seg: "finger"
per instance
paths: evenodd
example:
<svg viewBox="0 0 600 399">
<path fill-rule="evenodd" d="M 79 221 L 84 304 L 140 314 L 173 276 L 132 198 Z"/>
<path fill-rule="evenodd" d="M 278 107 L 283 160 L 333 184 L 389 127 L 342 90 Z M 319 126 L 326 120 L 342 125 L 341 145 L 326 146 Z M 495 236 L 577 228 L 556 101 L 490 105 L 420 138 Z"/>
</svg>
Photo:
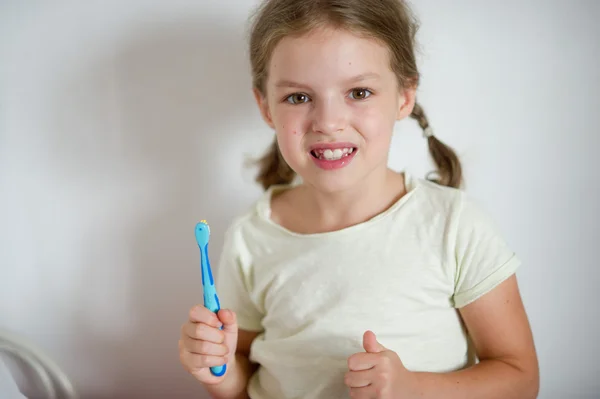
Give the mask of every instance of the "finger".
<svg viewBox="0 0 600 399">
<path fill-rule="evenodd" d="M 183 327 L 183 335 L 198 340 L 202 340 L 211 342 L 219 344 L 223 343 L 225 336 L 223 332 L 217 328 L 211 326 L 203 323 L 186 323 Z"/>
<path fill-rule="evenodd" d="M 387 350 L 383 345 L 378 342 L 375 334 L 371 331 L 366 331 L 363 336 L 363 346 L 366 352 L 373 353 L 377 353 L 382 352 Z"/>
<path fill-rule="evenodd" d="M 227 363 L 227 357 L 221 356 L 202 355 L 191 353 L 185 350 L 180 354 L 182 363 L 191 371 L 210 367 L 219 366 L 223 365 Z"/>
<path fill-rule="evenodd" d="M 223 330 L 226 332 L 237 332 L 238 328 L 237 323 L 237 318 L 235 312 L 227 309 L 220 309 L 217 315 L 218 319 L 223 323 Z"/>
<path fill-rule="evenodd" d="M 369 386 L 372 382 L 373 370 L 369 369 L 370 370 L 355 371 L 351 371 L 345 373 L 344 380 L 345 385 L 351 388 L 357 388 Z"/>
<path fill-rule="evenodd" d="M 360 352 L 350 356 L 348 359 L 348 367 L 350 371 L 359 371 L 366 370 L 370 369 L 374 367 L 378 364 L 380 360 L 381 354 L 375 353 L 370 353 Z"/>
<path fill-rule="evenodd" d="M 190 310 L 189 315 L 189 321 L 196 323 L 204 323 L 212 326 L 218 328 L 220 328 L 222 324 L 216 314 L 205 307 L 200 305 L 196 305 Z"/>
<path fill-rule="evenodd" d="M 350 388 L 350 397 L 354 399 L 370 399 L 379 397 L 375 388 L 373 385 L 369 385 L 365 387 Z"/>
<path fill-rule="evenodd" d="M 203 340 L 198 340 L 185 336 L 182 339 L 184 348 L 191 353 L 218 356 L 224 356 L 228 354 L 230 349 L 225 345 Z"/>
</svg>

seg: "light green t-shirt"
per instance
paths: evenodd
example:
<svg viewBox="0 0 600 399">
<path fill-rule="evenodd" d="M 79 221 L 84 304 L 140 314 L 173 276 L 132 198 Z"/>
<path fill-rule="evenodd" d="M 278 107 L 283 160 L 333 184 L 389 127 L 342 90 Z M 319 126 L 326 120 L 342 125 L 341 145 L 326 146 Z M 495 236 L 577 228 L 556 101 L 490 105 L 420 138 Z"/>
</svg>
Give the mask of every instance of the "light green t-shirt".
<svg viewBox="0 0 600 399">
<path fill-rule="evenodd" d="M 216 277 L 222 307 L 234 310 L 237 314 L 240 329 L 261 332 L 251 346 L 250 360 L 261 365 L 249 382 L 248 391 L 252 399 L 321 398 L 346 398 L 349 394 L 343 380 L 349 355 L 364 351 L 361 338 L 366 330 L 372 330 L 382 345 L 397 352 L 407 369 L 415 371 L 446 372 L 463 368 L 476 362 L 472 347 L 457 310 L 486 293 L 513 274 L 521 263 L 502 238 L 492 220 L 463 192 L 404 174 L 408 193 L 387 210 L 366 222 L 330 233 L 295 234 L 270 220 L 270 199 L 273 193 L 287 188 L 280 185 L 269 189 L 246 214 L 238 218 L 228 229 Z"/>
</svg>

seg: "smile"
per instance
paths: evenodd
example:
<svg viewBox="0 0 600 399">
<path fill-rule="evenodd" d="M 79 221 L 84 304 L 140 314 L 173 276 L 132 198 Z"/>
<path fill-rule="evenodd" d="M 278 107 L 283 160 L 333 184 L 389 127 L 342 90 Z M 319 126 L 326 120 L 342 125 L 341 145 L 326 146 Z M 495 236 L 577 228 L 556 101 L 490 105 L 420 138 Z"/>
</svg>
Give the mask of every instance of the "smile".
<svg viewBox="0 0 600 399">
<path fill-rule="evenodd" d="M 316 149 L 311 151 L 312 156 L 318 159 L 323 159 L 331 161 L 332 160 L 338 160 L 349 155 L 353 153 L 355 149 L 354 147 L 343 147 L 345 148 L 327 149 Z"/>
<path fill-rule="evenodd" d="M 330 170 L 342 168 L 348 165 L 358 152 L 358 148 L 351 143 L 334 143 L 330 144 L 322 144 L 313 146 L 310 150 L 311 159 L 315 162 L 316 166 L 325 170 Z"/>
</svg>

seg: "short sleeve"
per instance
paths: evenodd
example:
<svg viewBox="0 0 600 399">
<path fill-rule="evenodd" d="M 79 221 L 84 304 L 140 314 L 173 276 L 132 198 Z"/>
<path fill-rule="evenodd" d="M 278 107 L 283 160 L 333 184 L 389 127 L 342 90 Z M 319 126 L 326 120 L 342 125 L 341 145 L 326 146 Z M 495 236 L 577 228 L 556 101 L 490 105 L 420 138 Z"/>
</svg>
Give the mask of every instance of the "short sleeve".
<svg viewBox="0 0 600 399">
<path fill-rule="evenodd" d="M 482 210 L 475 202 L 463 195 L 461 203 L 461 209 L 458 217 L 455 248 L 456 262 L 456 267 L 454 297 L 454 307 L 460 308 L 465 306 L 487 293 L 515 273 L 521 262 L 509 247 L 499 231 L 497 226 L 487 213 Z"/>
<path fill-rule="evenodd" d="M 216 286 L 221 308 L 233 310 L 236 314 L 239 329 L 253 331 L 262 331 L 262 314 L 252 299 L 252 290 L 253 284 L 251 266 L 248 261 L 247 251 L 246 251 L 238 229 L 234 225 L 227 230 L 225 236 L 224 243 L 215 277 L 216 281 Z"/>
</svg>

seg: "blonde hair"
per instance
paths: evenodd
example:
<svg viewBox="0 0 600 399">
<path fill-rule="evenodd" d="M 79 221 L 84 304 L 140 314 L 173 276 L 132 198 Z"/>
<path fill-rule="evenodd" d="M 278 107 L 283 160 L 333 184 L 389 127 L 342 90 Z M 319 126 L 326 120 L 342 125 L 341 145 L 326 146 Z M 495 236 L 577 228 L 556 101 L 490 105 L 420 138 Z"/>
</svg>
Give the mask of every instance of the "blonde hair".
<svg viewBox="0 0 600 399">
<path fill-rule="evenodd" d="M 418 87 L 420 75 L 417 67 L 415 53 L 415 36 L 418 28 L 418 24 L 409 7 L 404 0 L 265 0 L 257 9 L 253 19 L 250 35 L 250 60 L 254 87 L 264 96 L 270 58 L 277 43 L 286 36 L 299 36 L 319 27 L 328 26 L 344 29 L 363 36 L 374 38 L 385 44 L 390 49 L 391 67 L 396 75 L 401 88 Z M 453 150 L 432 135 L 427 135 L 430 154 L 437 167 L 437 179 L 430 179 L 442 185 L 458 188 L 462 181 L 462 169 L 459 159 Z M 259 170 L 256 180 L 266 191 L 271 185 L 292 183 L 295 173 L 281 155 L 276 138 L 268 150 L 258 161 Z M 423 130 L 430 128 L 425 112 L 420 104 L 416 103 L 410 116 L 415 119 Z"/>
</svg>

